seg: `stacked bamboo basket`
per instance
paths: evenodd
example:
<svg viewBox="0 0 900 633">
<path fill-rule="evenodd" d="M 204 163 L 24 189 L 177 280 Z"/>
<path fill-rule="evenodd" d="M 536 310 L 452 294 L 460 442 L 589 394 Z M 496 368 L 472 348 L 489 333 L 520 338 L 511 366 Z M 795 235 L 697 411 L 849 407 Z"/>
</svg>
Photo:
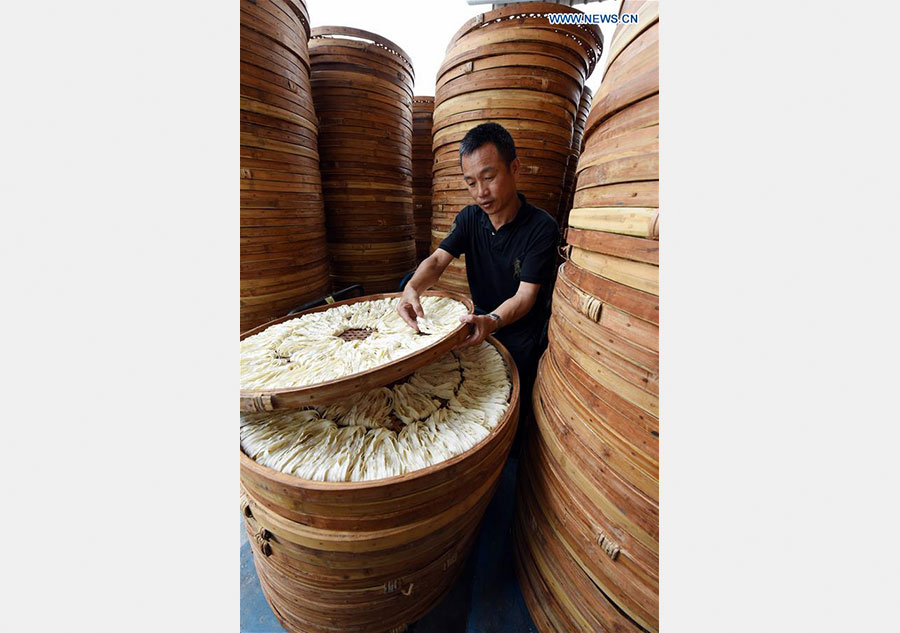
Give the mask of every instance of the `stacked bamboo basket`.
<svg viewBox="0 0 900 633">
<path fill-rule="evenodd" d="M 591 105 L 592 97 L 592 92 L 589 87 L 585 86 L 582 94 L 574 127 L 573 136 L 560 205 L 556 217 L 559 225 L 563 227 L 567 225 L 569 214 L 573 205 L 577 164 L 583 147 L 583 137 L 584 129 Z"/>
<path fill-rule="evenodd" d="M 306 480 L 262 466 L 240 451 L 241 505 L 261 586 L 274 615 L 288 631 L 310 633 L 382 633 L 403 631 L 408 624 L 419 619 L 445 596 L 461 572 L 476 537 L 478 525 L 496 489 L 518 425 L 520 389 L 518 374 L 509 352 L 493 338 L 489 338 L 511 371 L 510 406 L 490 434 L 471 449 L 444 462 L 399 476 L 360 482 L 326 482 Z M 410 372 L 421 360 L 415 355 L 346 379 L 344 389 L 349 396 L 355 385 L 368 384 L 367 375 L 383 373 L 387 382 Z M 263 330 L 263 326 L 242 334 L 242 339 Z M 249 407 L 242 397 L 242 409 L 260 411 L 257 405 Z M 340 302 L 336 306 L 371 298 L 366 297 Z M 326 398 L 338 387 L 322 390 Z M 270 397 L 267 407 L 281 407 Z M 461 338 L 447 339 L 453 345 Z"/>
<path fill-rule="evenodd" d="M 412 192 L 412 106 L 414 71 L 408 55 L 394 43 L 373 33 L 352 28 L 327 26 L 313 29 L 309 46 L 313 95 L 319 120 L 319 144 L 332 280 L 336 288 L 361 282 L 366 293 L 395 292 L 404 275 L 415 268 L 416 252 Z"/>
<path fill-rule="evenodd" d="M 310 31 L 308 14 L 303 0 L 241 0 L 240 7 L 240 103 L 241 181 L 240 246 L 240 325 L 242 331 L 286 313 L 297 305 L 330 292 L 325 226 L 317 143 L 317 121 L 311 95 L 307 41 Z"/>
<path fill-rule="evenodd" d="M 602 51 L 602 35 L 597 25 L 550 25 L 546 15 L 550 13 L 582 13 L 578 10 L 556 4 L 533 2 L 512 5 L 482 14 L 464 24 L 448 45 L 444 61 L 438 72 L 435 96 L 433 135 L 434 162 L 433 183 L 432 248 L 438 247 L 461 208 L 474 203 L 464 183 L 459 162 L 459 145 L 466 132 L 480 123 L 494 121 L 504 126 L 513 136 L 522 165 L 517 181 L 519 190 L 533 204 L 553 214 L 558 210 L 572 143 L 574 125 L 586 78 L 591 74 Z M 462 257 L 447 268 L 437 287 L 467 294 L 468 290 L 464 261 Z"/>
<path fill-rule="evenodd" d="M 432 146 L 432 131 L 434 100 L 433 96 L 415 96 L 413 100 L 412 179 L 417 260 L 420 261 L 430 255 L 431 248 L 432 184 L 433 151 Z"/>
<path fill-rule="evenodd" d="M 517 569 L 526 603 L 540 631 L 658 631 L 658 139 L 658 4 L 626 1 L 620 11 L 639 14 L 639 24 L 619 25 L 612 43 L 607 70 L 586 125 L 584 150 L 578 163 L 576 192 L 567 235 L 570 257 L 560 268 L 554 291 L 548 350 L 541 360 L 533 396 L 536 423 L 526 443 L 528 467 L 519 480 L 515 533 Z"/>
</svg>

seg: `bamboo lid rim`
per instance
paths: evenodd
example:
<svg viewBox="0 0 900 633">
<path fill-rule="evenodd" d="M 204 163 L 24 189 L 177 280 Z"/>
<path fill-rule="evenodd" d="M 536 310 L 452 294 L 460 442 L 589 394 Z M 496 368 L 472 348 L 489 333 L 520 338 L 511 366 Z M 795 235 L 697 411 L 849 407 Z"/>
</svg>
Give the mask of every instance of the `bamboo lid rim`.
<svg viewBox="0 0 900 633">
<path fill-rule="evenodd" d="M 374 33 L 360 29 L 338 26 L 321 26 L 313 28 L 310 34 L 310 40 L 321 39 L 352 39 L 358 41 L 365 41 L 385 51 L 402 60 L 414 79 L 415 75 L 410 56 L 399 46 L 386 38 Z"/>
<path fill-rule="evenodd" d="M 455 329 L 427 346 L 368 370 L 348 375 L 338 379 L 298 387 L 246 390 L 240 390 L 240 409 L 246 411 L 269 411 L 304 407 L 337 401 L 354 391 L 382 387 L 408 375 L 440 356 L 444 355 L 468 336 L 468 324 L 461 323 Z M 388 298 L 400 298 L 401 292 L 366 295 L 332 303 L 275 319 L 240 334 L 241 340 L 258 333 L 273 325 L 309 314 L 345 305 Z M 451 298 L 463 304 L 470 315 L 474 312 L 474 304 L 470 298 L 454 292 L 432 290 L 422 293 L 421 297 L 432 296 Z M 414 249 L 414 242 L 411 238 L 410 243 Z"/>
<path fill-rule="evenodd" d="M 480 452 L 496 442 L 509 424 L 518 425 L 518 417 L 520 413 L 520 379 L 517 367 L 509 351 L 494 336 L 489 336 L 484 340 L 495 348 L 508 367 L 511 385 L 507 409 L 491 432 L 467 450 L 443 461 L 399 475 L 377 479 L 358 481 L 323 481 L 304 479 L 260 464 L 248 456 L 243 450 L 239 448 L 241 467 L 262 475 L 275 482 L 293 488 L 313 491 L 348 490 L 367 490 L 404 483 L 408 481 L 427 477 L 438 471 L 450 468 Z"/>
<path fill-rule="evenodd" d="M 492 22 L 523 17 L 530 17 L 545 16 L 550 13 L 584 13 L 573 7 L 547 2 L 521 2 L 508 5 L 480 14 L 469 20 L 453 35 L 446 49 L 447 52 L 461 39 L 466 35 L 478 29 L 489 26 Z M 589 57 L 588 77 L 592 73 L 604 50 L 604 36 L 598 24 L 573 24 L 564 26 L 577 28 L 594 41 L 597 51 L 590 45 L 585 49 Z M 564 25 L 550 25 L 548 20 L 548 29 L 559 30 L 555 27 Z"/>
</svg>

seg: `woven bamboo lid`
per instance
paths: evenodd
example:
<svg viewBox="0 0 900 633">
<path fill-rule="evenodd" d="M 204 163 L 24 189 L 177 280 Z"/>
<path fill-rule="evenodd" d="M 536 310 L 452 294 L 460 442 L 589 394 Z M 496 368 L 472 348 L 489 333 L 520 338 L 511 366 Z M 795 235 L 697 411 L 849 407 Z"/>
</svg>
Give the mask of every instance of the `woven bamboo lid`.
<svg viewBox="0 0 900 633">
<path fill-rule="evenodd" d="M 269 411 L 280 409 L 297 408 L 334 402 L 358 392 L 385 386 L 403 378 L 448 353 L 468 336 L 468 325 L 461 323 L 446 335 L 429 335 L 436 339 L 425 347 L 367 370 L 348 375 L 342 378 L 298 387 L 252 390 L 240 390 L 240 409 L 246 411 Z M 261 332 L 274 325 L 309 314 L 326 311 L 341 306 L 387 298 L 399 298 L 401 293 L 383 293 L 355 298 L 333 303 L 276 319 L 241 334 L 241 340 Z M 422 294 L 422 298 L 430 296 L 451 298 L 463 304 L 469 315 L 474 311 L 473 302 L 469 298 L 453 292 L 429 291 Z M 342 331 L 338 336 L 346 341 L 364 339 L 372 333 L 371 328 L 357 328 Z"/>
</svg>

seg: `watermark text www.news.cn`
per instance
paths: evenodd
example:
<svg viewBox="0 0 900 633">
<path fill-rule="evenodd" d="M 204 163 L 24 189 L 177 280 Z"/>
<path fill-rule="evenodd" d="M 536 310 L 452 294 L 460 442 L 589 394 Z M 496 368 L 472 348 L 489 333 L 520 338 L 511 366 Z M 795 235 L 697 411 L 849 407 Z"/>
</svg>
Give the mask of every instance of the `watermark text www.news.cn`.
<svg viewBox="0 0 900 633">
<path fill-rule="evenodd" d="M 550 13 L 547 15 L 550 25 L 585 24 L 638 24 L 638 14 L 634 13 L 612 14 L 595 14 L 573 13 Z"/>
</svg>

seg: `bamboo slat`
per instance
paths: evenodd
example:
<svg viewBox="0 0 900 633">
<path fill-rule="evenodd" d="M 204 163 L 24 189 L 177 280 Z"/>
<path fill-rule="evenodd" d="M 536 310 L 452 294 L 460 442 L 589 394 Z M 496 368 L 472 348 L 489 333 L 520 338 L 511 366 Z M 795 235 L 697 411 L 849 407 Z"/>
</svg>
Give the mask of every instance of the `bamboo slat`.
<svg viewBox="0 0 900 633">
<path fill-rule="evenodd" d="M 432 145 L 432 137 L 434 96 L 415 96 L 413 100 L 413 136 L 412 140 L 413 200 L 413 208 L 415 223 L 416 258 L 419 262 L 431 254 L 432 202 L 432 171 L 434 160 Z"/>
<path fill-rule="evenodd" d="M 592 99 L 592 91 L 586 85 L 581 95 L 578 112 L 574 125 L 569 157 L 567 162 L 562 194 L 560 200 L 560 206 L 556 215 L 558 223 L 562 227 L 566 226 L 573 203 L 575 186 L 576 170 L 583 145 L 584 126 L 589 113 Z"/>
<path fill-rule="evenodd" d="M 628 259 L 597 253 L 570 245 L 570 258 L 573 263 L 594 273 L 620 283 L 655 295 L 659 295 L 658 269 L 655 265 L 632 261 Z"/>
<path fill-rule="evenodd" d="M 658 208 L 617 206 L 594 207 L 586 206 L 572 208 L 568 225 L 574 228 L 652 238 L 658 237 L 659 215 Z M 580 200 L 585 201 L 589 196 L 585 195 Z"/>
<path fill-rule="evenodd" d="M 330 289 L 315 110 L 311 95 L 309 72 L 308 40 L 310 31 L 308 13 L 303 0 L 242 0 L 240 4 L 240 168 L 240 257 L 240 324 L 242 332 L 282 315 L 293 307 L 328 294 Z"/>
<path fill-rule="evenodd" d="M 525 446 L 529 467 L 519 481 L 516 532 L 516 564 L 526 602 L 541 633 L 575 630 L 657 631 L 659 627 L 659 193 L 658 13 L 655 2 L 625 1 L 619 11 L 641 15 L 639 25 L 620 24 L 614 35 L 607 70 L 586 119 L 566 237 L 566 262 L 559 267 L 552 300 L 548 350 L 541 359 L 533 396 L 535 424 Z"/>
<path fill-rule="evenodd" d="M 416 252 L 413 185 L 413 97 L 414 71 L 408 55 L 396 44 L 376 34 L 352 28 L 328 26 L 313 28 L 309 45 L 311 86 L 319 123 L 318 139 L 332 281 L 337 287 L 361 282 L 366 293 L 395 292 L 404 275 L 416 267 Z M 394 256 L 371 259 L 373 243 L 394 247 Z"/>
<path fill-rule="evenodd" d="M 519 377 L 510 355 L 495 339 L 489 338 L 511 370 L 512 386 L 509 409 L 489 435 L 470 450 L 447 461 L 400 476 L 362 482 L 320 482 L 301 479 L 257 464 L 241 451 L 240 462 L 242 508 L 262 588 L 278 620 L 290 631 L 317 633 L 388 633 L 419 619 L 445 595 L 460 572 L 471 549 L 479 522 L 497 485 L 517 427 L 519 408 Z"/>
<path fill-rule="evenodd" d="M 567 202 L 566 177 L 575 173 L 574 142 L 580 146 L 580 127 L 587 115 L 590 91 L 584 89 L 584 82 L 594 69 L 603 49 L 602 33 L 595 25 L 549 25 L 547 13 L 581 13 L 577 10 L 552 3 L 526 2 L 489 11 L 466 22 L 451 39 L 437 77 L 433 116 L 433 154 L 432 223 L 443 234 L 462 207 L 473 203 L 464 184 L 459 159 L 459 145 L 466 132 L 481 123 L 492 121 L 502 124 L 513 137 L 521 163 L 517 186 L 530 202 L 557 217 Z M 456 264 L 441 277 L 436 287 L 469 293 L 464 271 Z M 431 247 L 436 249 L 441 240 L 433 230 Z"/>
</svg>

